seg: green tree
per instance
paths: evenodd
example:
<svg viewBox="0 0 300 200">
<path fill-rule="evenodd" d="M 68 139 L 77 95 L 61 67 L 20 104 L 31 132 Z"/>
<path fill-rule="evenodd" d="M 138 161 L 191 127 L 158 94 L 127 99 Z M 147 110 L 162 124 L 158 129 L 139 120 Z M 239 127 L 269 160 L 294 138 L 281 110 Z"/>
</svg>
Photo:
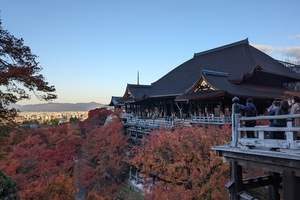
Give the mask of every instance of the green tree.
<svg viewBox="0 0 300 200">
<path fill-rule="evenodd" d="M 4 174 L 4 173 L 0 168 L 0 199 L 5 199 L 3 198 L 8 197 L 12 194 L 16 193 L 16 181 L 11 178 L 11 177 Z"/>
<path fill-rule="evenodd" d="M 59 120 L 57 119 L 52 119 L 47 121 L 43 124 L 49 125 L 47 126 L 51 127 L 58 126 L 59 124 Z"/>
<path fill-rule="evenodd" d="M 44 100 L 49 101 L 58 97 L 54 94 L 55 90 L 54 86 L 49 86 L 47 81 L 45 81 L 45 77 L 39 73 L 43 69 L 36 60 L 37 56 L 31 52 L 31 49 L 27 46 L 24 45 L 24 39 L 19 39 L 10 34 L 8 31 L 3 29 L 2 24 L 0 18 L 0 123 L 5 123 L 13 121 L 17 114 L 17 110 L 8 106 L 12 103 L 15 103 L 21 100 L 27 99 L 31 99 L 30 93 L 32 93 L 40 100 Z"/>
<path fill-rule="evenodd" d="M 71 124 L 77 124 L 79 119 L 75 116 L 76 117 L 70 117 L 69 122 Z"/>
</svg>

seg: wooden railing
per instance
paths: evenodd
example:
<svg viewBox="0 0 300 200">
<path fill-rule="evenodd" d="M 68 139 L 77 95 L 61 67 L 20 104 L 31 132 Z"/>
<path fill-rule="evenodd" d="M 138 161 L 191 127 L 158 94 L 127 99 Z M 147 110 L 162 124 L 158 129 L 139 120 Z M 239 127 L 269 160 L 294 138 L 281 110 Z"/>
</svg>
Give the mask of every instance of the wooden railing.
<svg viewBox="0 0 300 200">
<path fill-rule="evenodd" d="M 194 124 L 192 123 L 207 124 L 231 124 L 232 120 L 232 117 L 213 117 L 197 116 L 192 116 L 190 122 L 190 123 Z"/>
<path fill-rule="evenodd" d="M 183 120 L 179 119 L 175 119 L 174 122 L 173 127 L 174 125 L 185 124 L 219 124 L 221 125 L 226 124 L 230 124 L 232 123 L 232 119 L 231 115 L 230 117 L 213 117 L 197 116 L 193 116 L 189 119 Z M 159 118 L 154 120 L 152 119 L 145 119 L 135 118 L 133 113 L 122 113 L 121 116 L 121 118 L 125 119 L 126 118 L 128 122 L 131 121 L 131 123 L 148 124 L 152 126 L 172 126 L 172 120 L 166 120 L 163 118 Z M 142 121 L 145 120 L 147 121 Z"/>
<path fill-rule="evenodd" d="M 126 123 L 129 125 L 135 125 L 152 128 L 156 128 L 161 127 L 168 128 L 181 127 L 183 126 L 183 122 L 182 120 L 174 121 L 157 120 L 145 119 L 140 119 L 128 118 Z"/>
<path fill-rule="evenodd" d="M 121 113 L 121 118 L 133 118 L 133 113 Z"/>
<path fill-rule="evenodd" d="M 300 127 L 293 127 L 293 122 L 296 118 L 300 118 L 300 114 L 286 115 L 267 116 L 247 117 L 243 117 L 239 114 L 233 114 L 232 119 L 233 117 L 232 130 L 232 141 L 230 145 L 232 147 L 238 147 L 242 148 L 245 147 L 249 148 L 254 147 L 266 147 L 275 149 L 279 148 L 294 149 L 300 150 L 300 140 L 297 140 L 297 132 L 300 131 Z M 287 120 L 287 127 L 274 127 L 264 126 L 246 127 L 242 126 L 244 121 L 253 120 L 265 120 L 267 121 L 271 119 L 283 119 Z M 275 132 L 277 131 L 283 131 L 285 136 L 284 135 L 284 139 L 270 139 L 268 135 L 271 132 Z M 247 138 L 245 132 L 247 131 L 254 131 L 258 137 L 255 138 Z"/>
</svg>

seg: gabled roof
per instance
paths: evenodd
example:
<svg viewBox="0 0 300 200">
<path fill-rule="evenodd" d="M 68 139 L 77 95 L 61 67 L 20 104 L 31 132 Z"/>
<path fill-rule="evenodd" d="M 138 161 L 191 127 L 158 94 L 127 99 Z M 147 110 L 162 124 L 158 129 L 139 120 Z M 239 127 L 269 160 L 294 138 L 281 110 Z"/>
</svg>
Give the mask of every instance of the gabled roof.
<svg viewBox="0 0 300 200">
<path fill-rule="evenodd" d="M 259 85 L 243 83 L 239 84 L 235 84 L 227 80 L 227 78 L 223 76 L 217 76 L 210 74 L 203 74 L 199 80 L 205 80 L 210 87 L 214 88 L 213 90 L 199 91 L 193 92 L 193 87 L 183 95 L 177 96 L 176 101 L 183 101 L 199 99 L 209 99 L 224 96 L 229 96 L 231 97 L 238 96 L 241 98 L 247 98 L 249 97 L 261 99 L 269 98 L 272 99 L 276 99 L 280 98 L 287 89 L 282 86 L 278 87 L 273 87 L 265 85 Z"/>
<path fill-rule="evenodd" d="M 128 102 L 128 101 L 132 102 L 140 100 L 147 98 L 149 91 L 149 89 L 152 87 L 149 85 L 143 85 L 127 84 L 126 90 L 124 96 L 123 94 L 123 98 L 118 101 L 121 102 Z"/>
<path fill-rule="evenodd" d="M 248 39 L 246 39 L 241 41 L 199 53 L 194 54 L 194 57 L 177 67 L 157 81 L 153 83 L 149 95 L 150 97 L 164 94 L 167 95 L 177 95 L 184 94 L 186 89 L 191 87 L 198 79 L 203 69 L 224 73 L 228 73 L 227 80 L 234 83 L 239 83 L 243 81 L 244 77 L 251 76 L 256 68 L 260 68 L 264 72 L 292 78 L 296 80 L 300 80 L 300 75 L 289 69 L 274 59 L 264 53 L 249 45 Z"/>
<path fill-rule="evenodd" d="M 119 100 L 123 97 L 112 96 L 111 99 L 110 104 L 109 102 L 108 106 L 121 106 L 119 107 L 124 106 L 124 104 L 117 101 Z"/>
<path fill-rule="evenodd" d="M 196 86 L 199 82 L 201 78 L 206 80 L 217 90 L 224 91 L 223 94 L 229 94 L 248 95 L 251 90 L 253 97 L 254 93 L 259 96 L 264 94 L 266 96 L 267 92 L 261 93 L 253 86 L 244 90 L 244 82 L 258 72 L 276 75 L 278 77 L 284 77 L 281 81 L 294 82 L 300 81 L 300 74 L 293 71 L 266 54 L 249 45 L 248 38 L 237 42 L 202 52 L 194 54 L 194 57 L 180 65 L 155 82 L 150 85 L 143 86 L 139 85 L 127 85 L 127 88 L 123 98 L 129 98 L 128 94 L 130 93 L 133 101 L 141 100 L 146 98 L 167 97 L 178 97 L 184 95 L 191 95 L 190 89 Z M 280 91 L 276 91 L 272 96 L 276 95 Z M 208 94 L 213 92 L 204 92 Z M 283 87 L 278 90 L 284 89 Z"/>
</svg>

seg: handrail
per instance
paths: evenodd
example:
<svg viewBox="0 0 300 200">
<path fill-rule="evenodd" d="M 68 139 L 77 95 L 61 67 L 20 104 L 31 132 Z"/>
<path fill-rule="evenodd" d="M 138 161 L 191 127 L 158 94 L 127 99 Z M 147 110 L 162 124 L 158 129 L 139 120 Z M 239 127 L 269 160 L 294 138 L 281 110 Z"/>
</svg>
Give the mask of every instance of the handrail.
<svg viewBox="0 0 300 200">
<path fill-rule="evenodd" d="M 300 140 L 297 140 L 297 132 L 300 132 L 300 127 L 293 127 L 293 119 L 300 118 L 300 114 L 277 115 L 273 116 L 266 116 L 246 117 L 242 116 L 238 113 L 233 115 L 234 123 L 232 127 L 232 138 L 231 147 L 247 148 L 252 147 L 265 147 L 277 149 L 278 148 L 295 149 L 300 150 Z M 263 126 L 247 127 L 243 126 L 243 121 L 254 120 L 270 120 L 273 119 L 287 119 L 287 127 L 275 127 Z M 268 139 L 268 132 L 275 132 L 277 131 L 281 131 L 285 132 L 285 139 Z M 256 138 L 246 138 L 244 135 L 244 131 L 252 131 L 256 132 L 257 136 Z"/>
<path fill-rule="evenodd" d="M 168 121 L 160 120 L 142 119 L 135 119 L 131 118 L 133 119 L 128 119 L 126 123 L 132 125 L 147 126 L 155 128 L 156 127 L 161 127 L 170 128 L 178 126 L 183 126 L 183 125 L 182 121 Z"/>
<path fill-rule="evenodd" d="M 232 118 L 230 117 L 214 117 L 198 116 L 192 116 L 190 122 L 191 123 L 209 124 L 231 124 L 232 120 Z"/>
</svg>

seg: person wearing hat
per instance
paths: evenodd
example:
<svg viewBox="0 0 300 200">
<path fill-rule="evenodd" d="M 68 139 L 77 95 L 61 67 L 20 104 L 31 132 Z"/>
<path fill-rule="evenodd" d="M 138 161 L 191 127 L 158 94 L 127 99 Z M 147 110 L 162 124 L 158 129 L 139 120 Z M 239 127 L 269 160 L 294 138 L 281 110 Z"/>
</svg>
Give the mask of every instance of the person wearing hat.
<svg viewBox="0 0 300 200">
<path fill-rule="evenodd" d="M 240 105 L 240 110 L 245 112 L 245 116 L 248 117 L 253 117 L 257 115 L 257 110 L 253 102 L 252 98 L 248 98 L 246 101 L 246 106 Z M 252 127 L 256 126 L 256 120 L 249 120 L 245 121 L 245 127 Z M 255 138 L 254 131 L 247 131 L 247 138 Z"/>
</svg>

